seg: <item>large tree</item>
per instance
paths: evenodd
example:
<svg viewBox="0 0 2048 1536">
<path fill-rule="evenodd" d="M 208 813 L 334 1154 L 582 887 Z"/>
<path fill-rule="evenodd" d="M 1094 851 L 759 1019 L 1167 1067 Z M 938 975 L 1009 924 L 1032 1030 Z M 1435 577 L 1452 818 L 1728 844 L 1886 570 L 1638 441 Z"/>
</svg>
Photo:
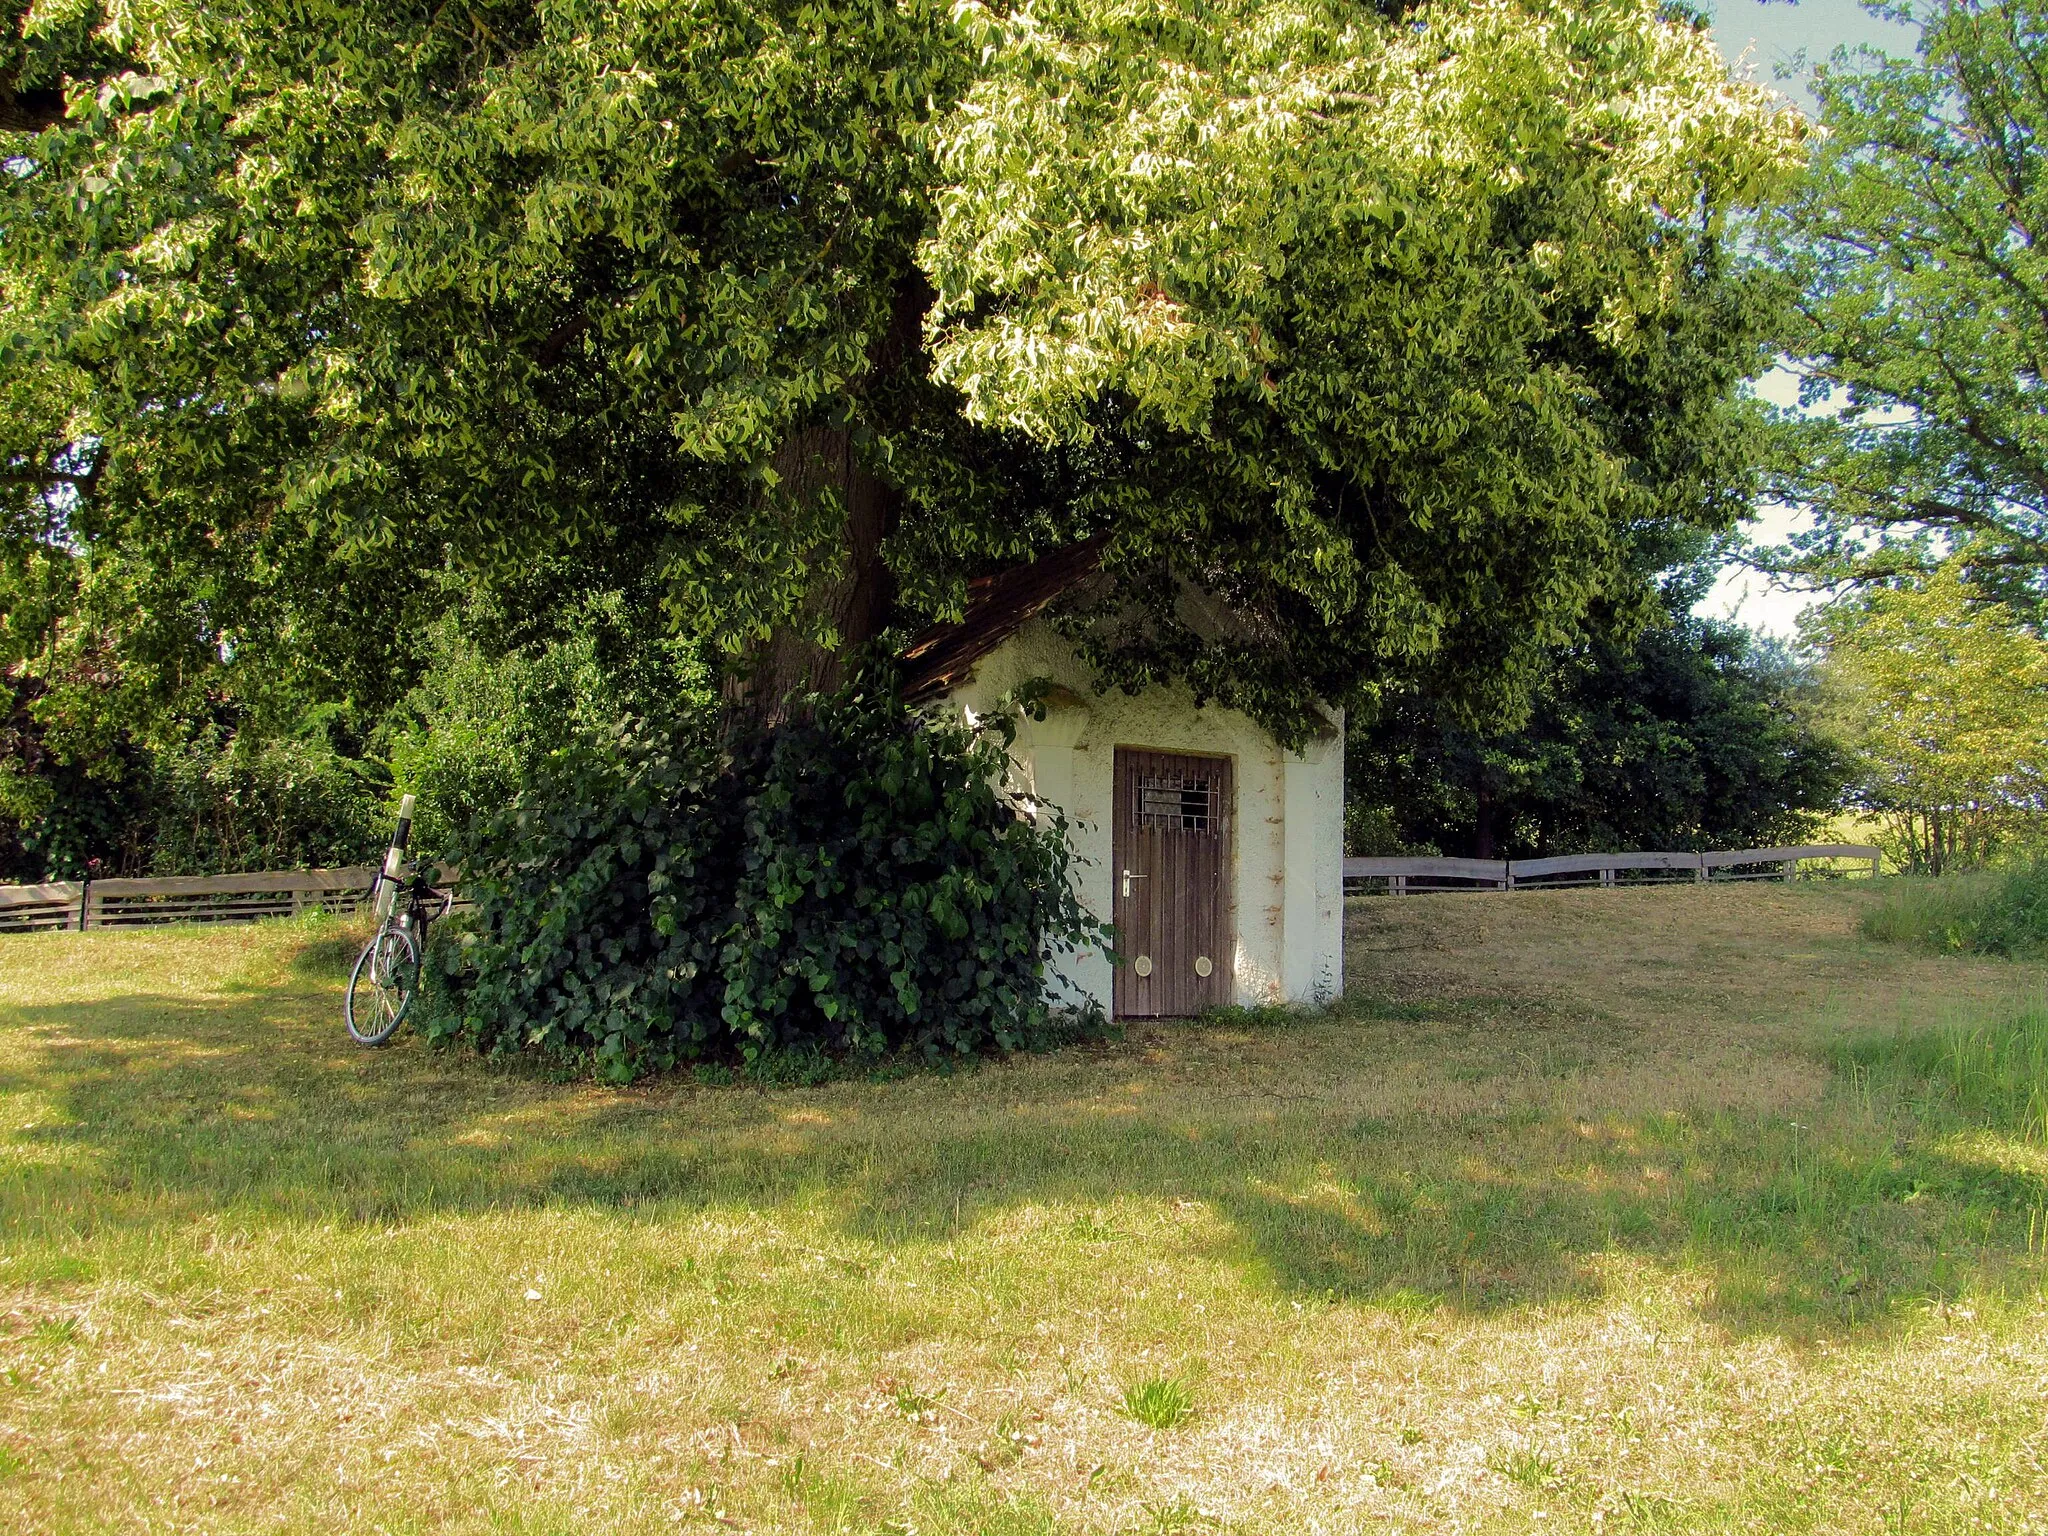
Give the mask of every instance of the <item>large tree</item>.
<svg viewBox="0 0 2048 1536">
<path fill-rule="evenodd" d="M 1620 601 L 1643 529 L 1727 522 L 1745 500 L 1752 449 L 1736 385 L 1769 355 L 1768 281 L 1733 269 L 1727 221 L 1770 191 L 1800 154 L 1800 121 L 1727 74 L 1700 26 L 1644 0 L 1057 1 L 1011 6 L 917 0 L 476 0 L 472 3 L 117 2 L 30 12 L 15 50 L 0 192 L 0 399 L 10 537 L 119 556 L 167 585 L 170 628 L 225 656 L 260 644 L 332 649 L 335 677 L 375 677 L 381 644 L 444 570 L 548 603 L 581 586 L 633 586 L 730 661 L 732 708 L 767 722 L 791 688 L 833 682 L 851 651 L 887 628 L 956 611 L 967 574 L 1100 534 L 1106 577 L 1074 624 L 1109 682 L 1177 676 L 1298 738 L 1317 700 L 1364 705 L 1424 664 L 1461 708 L 1503 710 L 1596 598 Z"/>
<path fill-rule="evenodd" d="M 1864 52 L 1839 57 L 1815 79 L 1825 131 L 1809 174 L 1770 231 L 1770 250 L 1801 290 L 1791 348 L 1811 413 L 1793 413 L 1780 425 L 1775 492 L 1815 512 L 1816 528 L 1778 556 L 1791 569 L 1825 580 L 1875 580 L 1928 571 L 1959 548 L 1977 579 L 2036 604 L 2048 588 L 2048 418 L 2042 399 L 2048 355 L 2048 10 L 2045 0 L 1932 0 L 1886 12 L 1921 23 L 1916 56 L 1903 60 Z"/>
</svg>

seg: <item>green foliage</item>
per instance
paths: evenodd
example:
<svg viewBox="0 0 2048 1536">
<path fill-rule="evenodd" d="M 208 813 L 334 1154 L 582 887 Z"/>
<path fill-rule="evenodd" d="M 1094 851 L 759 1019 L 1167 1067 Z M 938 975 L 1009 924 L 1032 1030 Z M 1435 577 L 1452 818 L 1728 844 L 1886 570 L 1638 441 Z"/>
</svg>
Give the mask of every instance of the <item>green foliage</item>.
<svg viewBox="0 0 2048 1536">
<path fill-rule="evenodd" d="M 1528 719 L 1514 731 L 1474 732 L 1426 690 L 1404 697 L 1381 715 L 1354 723 L 1347 748 L 1347 850 L 1356 853 L 1427 851 L 1503 858 L 1586 851 L 1744 847 L 1798 840 L 1838 801 L 1850 768 L 1843 754 L 1809 719 L 1810 684 L 1801 669 L 1741 628 L 1691 616 L 1692 585 L 1675 584 L 1666 617 L 1631 640 L 1602 635 L 1553 653 Z"/>
<path fill-rule="evenodd" d="M 363 760 L 333 707 L 309 709 L 291 729 L 279 730 L 219 697 L 199 719 L 157 718 L 127 708 L 133 702 L 102 648 L 97 660 L 108 669 L 95 676 L 62 651 L 47 677 L 18 663 L 9 679 L 14 709 L 0 727 L 0 878 L 30 880 L 145 874 L 176 875 L 362 863 L 373 859 L 385 833 L 386 784 L 377 764 Z"/>
<path fill-rule="evenodd" d="M 0 700 L 12 706 L 0 727 L 0 880 L 32 882 L 83 878 L 89 874 L 135 867 L 147 853 L 143 843 L 150 817 L 147 760 L 128 738 L 119 739 L 109 750 L 88 758 L 63 751 L 53 740 L 48 720 L 36 706 L 46 699 L 41 678 L 14 675 Z"/>
<path fill-rule="evenodd" d="M 2048 862 L 2037 861 L 2022 869 L 1994 873 L 1889 882 L 1883 900 L 1864 914 L 1860 929 L 1868 938 L 1917 944 L 1941 952 L 1965 952 L 2027 958 L 2048 949 Z"/>
<path fill-rule="evenodd" d="M 1910 872 L 1935 874 L 1981 866 L 2016 847 L 2039 843 L 2048 827 L 2048 642 L 2010 610 L 1964 578 L 1962 559 L 1949 559 L 1923 579 L 1853 595 L 1814 616 L 1812 626 L 1827 659 L 1831 714 L 1859 760 L 1856 798 L 1880 819 L 1891 860 Z"/>
<path fill-rule="evenodd" d="M 302 650 L 276 635 L 265 645 L 247 630 L 225 630 L 210 620 L 207 599 L 169 572 L 115 551 L 79 550 L 58 517 L 29 539 L 0 542 L 0 663 L 13 705 L 0 735 L 0 860 L 10 878 L 75 878 L 90 874 L 187 874 L 364 861 L 377 849 L 383 774 L 355 726 L 362 713 L 323 668 L 317 642 Z"/>
<path fill-rule="evenodd" d="M 1118 681 L 1170 675 L 1282 725 L 1305 693 L 1354 704 L 1425 668 L 1438 695 L 1479 715 L 1506 713 L 1596 600 L 1629 591 L 1630 531 L 1668 520 L 1710 525 L 1733 516 L 1746 489 L 1750 425 L 1733 385 L 1765 360 L 1776 286 L 1730 273 L 1722 248 L 1726 217 L 1797 161 L 1801 124 L 1728 75 L 1705 33 L 1634 4 L 1425 4 L 1387 24 L 1344 2 L 1127 5 L 1071 0 L 1007 15 L 975 6 L 961 12 L 989 62 L 959 109 L 936 125 L 946 186 L 922 257 L 939 292 L 933 370 L 962 391 L 968 416 L 1051 442 L 1136 438 L 1112 490 L 1122 557 L 1151 566 L 1145 648 L 1118 626 L 1091 651 Z M 1240 622 L 1186 611 L 1174 578 L 1213 594 Z"/>
<path fill-rule="evenodd" d="M 181 874 L 367 861 L 383 847 L 396 794 L 417 794 L 416 848 L 434 858 L 457 851 L 472 824 L 509 803 L 528 764 L 574 734 L 606 729 L 622 714 L 711 709 L 704 663 L 665 639 L 641 592 L 613 591 L 554 602 L 547 581 L 516 606 L 459 591 L 442 617 L 386 641 L 393 670 L 367 701 L 323 699 L 336 685 L 286 644 L 177 659 L 178 686 L 162 689 L 146 653 L 124 643 L 120 613 L 102 604 L 105 586 L 122 584 L 106 563 L 73 557 L 41 573 L 23 566 L 9 642 L 14 709 L 0 729 L 0 877 L 34 879 L 104 874 Z M 37 583 L 56 594 L 38 609 Z"/>
<path fill-rule="evenodd" d="M 1150 1378 L 1129 1384 L 1123 1392 L 1121 1406 L 1126 1416 L 1143 1425 L 1158 1430 L 1174 1429 L 1186 1422 L 1194 1412 L 1194 1394 L 1190 1385 L 1177 1377 Z"/>
<path fill-rule="evenodd" d="M 1789 343 L 1808 404 L 1828 400 L 1830 414 L 1787 413 L 1779 425 L 1774 477 L 1780 497 L 1813 509 L 1818 528 L 1778 555 L 1789 565 L 1828 580 L 1925 570 L 1962 542 L 1974 576 L 2039 602 L 2048 561 L 2048 439 L 2042 435 L 2039 381 L 2048 343 L 2048 164 L 2048 3 L 2039 0 L 1934 0 L 1911 9 L 1922 30 L 1914 59 L 1887 59 L 1868 52 L 1840 56 L 1815 80 L 1826 134 L 1797 196 L 1767 228 L 1768 255 L 1800 286 L 1800 327 Z"/>
<path fill-rule="evenodd" d="M 1797 162 L 1801 125 L 1726 73 L 1705 32 L 1647 0 L 1443 0 L 1414 9 L 1338 0 L 1053 4 L 1013 9 L 922 0 L 477 2 L 460 8 L 169 0 L 120 10 L 119 60 L 70 36 L 77 7 L 40 8 L 20 25 L 72 90 L 71 115 L 33 135 L 7 128 L 0 208 L 0 435 L 20 537 L 121 553 L 129 567 L 127 644 L 177 654 L 286 652 L 314 697 L 377 713 L 408 684 L 404 635 L 436 612 L 442 574 L 516 594 L 544 571 L 560 596 L 655 582 L 665 620 L 704 645 L 749 654 L 771 637 L 844 638 L 821 592 L 847 575 L 849 479 L 809 472 L 818 457 L 887 482 L 886 587 L 906 625 L 957 609 L 968 575 L 1090 535 L 1107 534 L 1103 603 L 1082 638 L 1113 684 L 1175 676 L 1299 739 L 1322 702 L 1363 702 L 1428 665 L 1447 696 L 1480 713 L 1504 710 L 1596 601 L 1624 599 L 1629 541 L 1646 524 L 1726 524 L 1750 489 L 1753 423 L 1736 387 L 1770 360 L 1778 288 L 1728 261 L 1727 226 Z"/>
<path fill-rule="evenodd" d="M 277 738 L 213 729 L 156 752 L 151 760 L 149 873 L 166 875 L 358 865 L 374 862 L 389 833 L 385 786 L 366 775 L 361 763 L 340 753 L 318 729 L 299 737 Z"/>
<path fill-rule="evenodd" d="M 811 717 L 751 744 L 729 763 L 684 730 L 628 724 L 609 740 L 577 739 L 549 757 L 512 806 L 464 853 L 466 890 L 478 903 L 458 939 L 439 946 L 431 1036 L 501 1054 L 530 1049 L 615 1081 L 701 1059 L 754 1061 L 815 1051 L 868 1059 L 903 1051 L 931 1059 L 1032 1046 L 1058 1036 L 1045 958 L 1103 937 L 1071 892 L 1064 822 L 1034 825 L 1000 789 L 1010 728 L 919 720 L 884 694 L 855 693 L 816 702 Z"/>
<path fill-rule="evenodd" d="M 425 631 L 425 660 L 417 683 L 375 731 L 374 747 L 388 758 L 394 794 L 415 793 L 414 848 L 425 856 L 454 858 L 483 823 L 510 804 L 529 768 L 574 737 L 603 736 L 626 714 L 676 719 L 692 713 L 707 718 L 713 707 L 703 664 L 634 630 L 651 621 L 614 592 L 583 603 L 560 621 L 558 633 L 506 649 L 491 649 L 477 633 L 493 628 L 492 618 L 471 607 L 443 616 Z"/>
</svg>

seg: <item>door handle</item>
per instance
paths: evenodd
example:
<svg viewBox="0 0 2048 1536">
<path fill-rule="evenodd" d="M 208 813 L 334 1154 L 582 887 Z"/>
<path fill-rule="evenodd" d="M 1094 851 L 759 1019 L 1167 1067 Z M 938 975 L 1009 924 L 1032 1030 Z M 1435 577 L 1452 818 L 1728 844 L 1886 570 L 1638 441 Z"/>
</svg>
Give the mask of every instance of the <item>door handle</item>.
<svg viewBox="0 0 2048 1536">
<path fill-rule="evenodd" d="M 1125 869 L 1122 872 L 1122 896 L 1127 899 L 1131 894 L 1131 881 L 1147 878 L 1145 874 Z"/>
</svg>

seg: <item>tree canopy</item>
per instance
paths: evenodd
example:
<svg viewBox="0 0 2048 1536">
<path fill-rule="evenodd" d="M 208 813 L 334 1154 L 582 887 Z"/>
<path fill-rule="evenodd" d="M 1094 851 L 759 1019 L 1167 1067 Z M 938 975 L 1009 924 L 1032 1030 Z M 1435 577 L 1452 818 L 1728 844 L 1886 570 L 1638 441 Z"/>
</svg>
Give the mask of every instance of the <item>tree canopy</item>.
<svg viewBox="0 0 2048 1536">
<path fill-rule="evenodd" d="M 1961 559 L 1950 559 L 1924 581 L 1880 589 L 1840 602 L 1816 617 L 1817 636 L 1829 659 L 1835 720 L 1859 759 L 1857 798 L 1886 824 L 1893 858 L 1904 869 L 1935 874 L 1981 864 L 2008 846 L 2038 841 L 2043 813 L 2048 811 L 2048 642 L 2011 611 L 1968 582 Z"/>
<path fill-rule="evenodd" d="M 1827 580 L 1924 572 L 1959 547 L 1977 578 L 2037 602 L 2048 565 L 2048 424 L 2040 400 L 2048 358 L 2048 175 L 2042 141 L 2048 130 L 2048 5 L 2041 0 L 1935 0 L 1897 13 L 1922 23 L 1916 57 L 1843 56 L 1816 78 L 1825 134 L 1796 195 L 1770 227 L 1768 251 L 1798 285 L 1800 325 L 1790 343 L 1807 405 L 1827 400 L 1831 410 L 1782 422 L 1774 478 L 1779 496 L 1814 510 L 1818 527 L 1787 554 L 1790 567 Z"/>
<path fill-rule="evenodd" d="M 403 687 L 393 649 L 454 580 L 542 613 L 580 591 L 630 590 L 772 699 L 889 627 L 957 612 L 967 575 L 1079 538 L 1104 535 L 1106 583 L 1073 626 L 1109 683 L 1175 676 L 1298 739 L 1316 701 L 1362 705 L 1425 662 L 1460 708 L 1504 710 L 1596 598 L 1620 600 L 1643 529 L 1728 523 L 1750 489 L 1750 424 L 1735 387 L 1769 358 L 1772 284 L 1729 259 L 1728 219 L 1768 195 L 1801 155 L 1802 123 L 1726 72 L 1702 29 L 1646 0 L 1440 0 L 1412 8 L 1344 0 L 1057 0 L 1015 6 L 911 0 L 479 0 L 469 5 L 84 0 L 15 14 L 0 139 L 0 447 L 12 580 L 25 591 L 38 561 L 82 560 L 128 604 L 123 645 L 186 665 L 282 649 L 350 696 Z"/>
</svg>

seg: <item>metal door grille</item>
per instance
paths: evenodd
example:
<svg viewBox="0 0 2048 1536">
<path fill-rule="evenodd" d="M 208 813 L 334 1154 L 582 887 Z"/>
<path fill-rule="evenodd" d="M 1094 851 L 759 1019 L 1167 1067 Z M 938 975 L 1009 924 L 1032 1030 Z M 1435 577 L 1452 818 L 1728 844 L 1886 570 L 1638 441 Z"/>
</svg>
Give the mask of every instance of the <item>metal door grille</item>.
<svg viewBox="0 0 2048 1536">
<path fill-rule="evenodd" d="M 1215 785 L 1213 779 L 1163 775 L 1140 775 L 1136 781 L 1136 821 L 1140 827 L 1214 834 L 1219 829 L 1215 805 Z"/>
</svg>

